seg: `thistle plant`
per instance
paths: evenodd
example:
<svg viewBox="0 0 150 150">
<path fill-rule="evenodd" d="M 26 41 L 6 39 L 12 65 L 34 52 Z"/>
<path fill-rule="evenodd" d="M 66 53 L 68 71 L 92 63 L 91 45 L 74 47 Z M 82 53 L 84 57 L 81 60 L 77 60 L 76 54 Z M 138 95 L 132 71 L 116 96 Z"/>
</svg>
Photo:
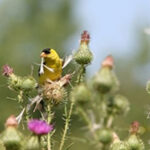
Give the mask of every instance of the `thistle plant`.
<svg viewBox="0 0 150 150">
<path fill-rule="evenodd" d="M 7 77 L 8 88 L 18 93 L 16 100 L 20 106 L 20 114 L 16 115 L 16 117 L 11 115 L 7 120 L 5 126 L 5 130 L 0 135 L 0 149 L 5 150 L 69 150 L 68 145 L 65 143 L 68 138 L 68 130 L 72 124 L 71 119 L 72 114 L 82 117 L 82 119 L 85 123 L 87 134 L 85 134 L 86 141 L 93 146 L 93 149 L 104 150 L 145 150 L 144 144 L 140 137 L 139 130 L 139 123 L 136 121 L 131 124 L 128 137 L 121 141 L 118 134 L 117 126 L 114 121 L 117 117 L 126 115 L 130 109 L 130 103 L 126 97 L 119 93 L 120 84 L 114 70 L 114 58 L 109 54 L 103 61 L 98 71 L 91 79 L 87 80 L 85 77 L 86 71 L 86 67 L 91 64 L 93 57 L 92 52 L 89 47 L 90 40 L 90 36 L 88 32 L 84 31 L 81 36 L 80 44 L 78 49 L 72 56 L 74 62 L 76 66 L 76 70 L 72 73 L 67 74 L 54 81 L 48 80 L 43 84 L 39 86 L 38 81 L 32 76 L 21 77 L 14 73 L 14 69 L 7 65 L 3 66 L 3 75 Z M 64 120 L 63 132 L 59 134 L 60 140 L 56 147 L 54 137 L 56 130 L 54 119 L 56 117 L 57 109 L 54 109 L 61 105 L 64 110 L 64 114 L 61 116 Z M 39 118 L 34 118 L 32 114 L 36 111 L 40 112 Z M 18 126 L 24 130 L 28 130 L 27 136 L 24 131 L 20 132 Z M 70 79 L 75 78 L 75 82 Z M 36 94 L 34 97 L 32 93 Z"/>
</svg>

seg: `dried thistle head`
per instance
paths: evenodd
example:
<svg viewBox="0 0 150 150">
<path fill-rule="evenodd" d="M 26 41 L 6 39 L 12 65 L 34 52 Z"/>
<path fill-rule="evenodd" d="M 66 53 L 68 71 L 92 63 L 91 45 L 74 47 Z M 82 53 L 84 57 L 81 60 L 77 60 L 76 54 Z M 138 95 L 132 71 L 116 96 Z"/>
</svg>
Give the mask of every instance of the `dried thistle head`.
<svg viewBox="0 0 150 150">
<path fill-rule="evenodd" d="M 52 100 L 56 103 L 57 103 L 61 102 L 64 98 L 66 94 L 65 89 L 61 86 L 60 86 L 59 82 L 55 82 L 51 83 L 45 83 L 43 87 L 42 86 L 43 96 L 48 100 Z"/>
<path fill-rule="evenodd" d="M 40 93 L 42 93 L 45 99 L 46 98 L 48 100 L 52 100 L 56 103 L 58 103 L 62 101 L 66 96 L 66 91 L 64 87 L 65 86 L 68 84 L 71 79 L 72 75 L 73 74 L 67 74 L 61 78 L 57 81 L 49 81 L 48 79 L 46 83 L 45 81 L 45 83 L 41 88 Z"/>
<path fill-rule="evenodd" d="M 72 77 L 72 74 L 67 74 L 61 78 L 60 79 L 58 82 L 61 87 L 66 86 L 70 81 Z"/>
</svg>

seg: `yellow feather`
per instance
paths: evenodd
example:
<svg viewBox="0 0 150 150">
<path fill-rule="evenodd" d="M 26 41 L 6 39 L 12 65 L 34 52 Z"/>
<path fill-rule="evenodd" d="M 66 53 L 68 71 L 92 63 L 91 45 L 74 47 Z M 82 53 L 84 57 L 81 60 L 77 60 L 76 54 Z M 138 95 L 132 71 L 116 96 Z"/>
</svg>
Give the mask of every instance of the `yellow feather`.
<svg viewBox="0 0 150 150">
<path fill-rule="evenodd" d="M 62 71 L 62 60 L 54 49 L 51 49 L 50 52 L 51 53 L 46 55 L 48 56 L 44 57 L 44 61 L 45 65 L 53 70 L 53 72 L 44 67 L 44 73 L 40 75 L 39 79 L 39 83 L 42 84 L 44 84 L 48 79 L 53 81 L 57 80 L 61 77 Z"/>
</svg>

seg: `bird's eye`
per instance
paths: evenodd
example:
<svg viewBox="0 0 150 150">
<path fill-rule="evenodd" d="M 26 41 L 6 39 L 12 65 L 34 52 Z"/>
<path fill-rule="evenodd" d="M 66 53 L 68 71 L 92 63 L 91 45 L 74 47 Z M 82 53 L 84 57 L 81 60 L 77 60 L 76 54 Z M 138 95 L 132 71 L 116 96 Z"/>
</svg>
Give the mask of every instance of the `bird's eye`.
<svg viewBox="0 0 150 150">
<path fill-rule="evenodd" d="M 50 54 L 50 48 L 46 48 L 41 51 L 44 52 L 46 54 Z"/>
</svg>

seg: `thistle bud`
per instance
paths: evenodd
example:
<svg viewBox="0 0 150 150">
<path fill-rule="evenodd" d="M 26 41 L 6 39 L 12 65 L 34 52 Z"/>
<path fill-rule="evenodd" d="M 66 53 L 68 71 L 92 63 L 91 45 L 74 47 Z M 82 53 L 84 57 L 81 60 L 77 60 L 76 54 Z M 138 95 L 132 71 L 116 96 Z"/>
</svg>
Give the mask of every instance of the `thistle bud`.
<svg viewBox="0 0 150 150">
<path fill-rule="evenodd" d="M 114 141 L 111 145 L 110 150 L 130 150 L 128 144 L 126 142 L 120 141 Z"/>
<path fill-rule="evenodd" d="M 11 118 L 10 116 L 6 122 L 6 128 L 2 134 L 2 137 L 1 138 L 3 143 L 7 150 L 21 150 L 21 144 L 22 138 L 20 133 L 17 129 L 17 124 L 16 120 L 14 116 L 11 116 Z"/>
<path fill-rule="evenodd" d="M 105 94 L 106 93 L 111 91 L 115 91 L 118 90 L 119 84 L 119 83 L 113 71 L 112 72 L 113 64 L 113 58 L 110 56 L 108 56 L 102 63 L 102 67 L 96 75 L 94 76 L 93 81 L 93 85 L 95 89 L 101 93 Z"/>
<path fill-rule="evenodd" d="M 114 95 L 113 102 L 113 112 L 119 114 L 123 114 L 127 113 L 130 109 L 130 105 L 129 102 L 124 96 L 120 95 L 116 95 L 115 97 Z"/>
<path fill-rule="evenodd" d="M 37 83 L 35 79 L 31 76 L 27 77 L 24 77 L 22 80 L 21 89 L 26 90 L 24 91 L 29 91 L 35 89 L 37 87 Z"/>
<path fill-rule="evenodd" d="M 106 128 L 100 128 L 102 129 L 98 130 L 98 133 L 99 141 L 104 144 L 108 144 L 111 143 L 111 142 L 113 138 L 113 134 L 111 130 Z"/>
<path fill-rule="evenodd" d="M 22 77 L 18 76 L 15 74 L 14 73 L 12 68 L 7 65 L 4 65 L 3 67 L 3 71 L 2 73 L 3 75 L 8 77 L 8 84 L 9 88 L 17 91 L 30 91 L 34 89 L 35 89 L 35 88 L 37 85 L 36 81 L 32 76 L 26 77 Z"/>
<path fill-rule="evenodd" d="M 113 134 L 113 141 L 110 147 L 110 150 L 130 150 L 127 143 L 122 141 L 121 142 L 119 138 L 114 132 Z"/>
<path fill-rule="evenodd" d="M 127 141 L 127 143 L 129 146 L 130 150 L 145 150 L 144 144 L 142 140 L 137 136 L 135 134 L 131 134 Z"/>
<path fill-rule="evenodd" d="M 38 136 L 34 136 L 36 135 L 30 137 L 25 145 L 25 148 L 23 149 L 28 150 L 40 150 L 40 145 L 39 141 Z"/>
<path fill-rule="evenodd" d="M 85 84 L 81 83 L 83 84 L 78 85 L 73 89 L 71 97 L 72 96 L 73 96 L 76 102 L 80 103 L 81 104 L 88 102 L 90 100 L 91 94 L 88 88 Z"/>
<path fill-rule="evenodd" d="M 88 45 L 90 40 L 90 36 L 87 31 L 83 31 L 82 36 L 81 34 L 81 39 L 80 46 L 78 50 L 75 54 L 74 57 L 75 61 L 79 64 L 84 65 L 90 64 L 93 58 L 93 55 L 90 50 Z"/>
<path fill-rule="evenodd" d="M 110 55 L 108 55 L 102 63 L 102 67 L 107 67 L 111 69 L 112 69 L 114 65 L 114 61 L 112 56 Z"/>
<path fill-rule="evenodd" d="M 4 145 L 2 141 L 0 141 L 0 150 L 6 150 L 6 147 L 5 149 Z"/>
<path fill-rule="evenodd" d="M 126 142 L 120 141 L 115 141 L 117 142 L 113 142 L 110 148 L 110 150 L 130 150 L 128 144 Z"/>
<path fill-rule="evenodd" d="M 17 128 L 18 124 L 18 123 L 15 116 L 13 115 L 11 115 L 6 121 L 5 126 L 8 127 L 12 127 Z"/>
<path fill-rule="evenodd" d="M 130 132 L 129 130 L 130 134 L 134 134 L 138 133 L 139 129 L 139 122 L 135 121 L 131 124 L 130 128 Z"/>
</svg>

